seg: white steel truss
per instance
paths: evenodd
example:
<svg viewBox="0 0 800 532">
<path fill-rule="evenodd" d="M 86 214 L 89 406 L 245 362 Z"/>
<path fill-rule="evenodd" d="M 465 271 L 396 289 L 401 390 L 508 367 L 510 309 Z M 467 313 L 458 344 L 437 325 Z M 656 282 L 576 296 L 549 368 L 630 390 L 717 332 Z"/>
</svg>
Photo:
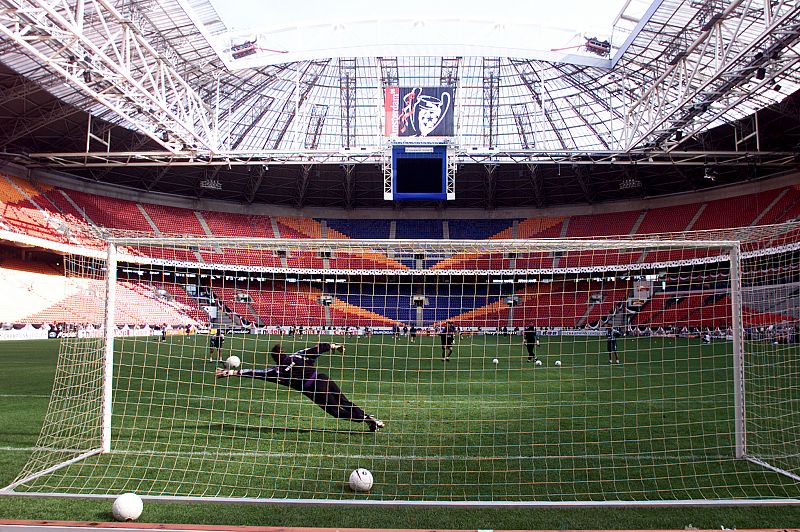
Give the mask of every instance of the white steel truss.
<svg viewBox="0 0 800 532">
<path fill-rule="evenodd" d="M 656 79 L 643 88 L 641 96 L 626 107 L 622 146 L 627 150 L 657 145 L 671 151 L 694 134 L 720 123 L 720 118 L 756 92 L 775 84 L 775 78 L 795 68 L 800 58 L 794 45 L 800 35 L 800 5 L 790 1 L 734 0 L 724 10 L 713 2 L 706 2 L 711 8 L 705 17 L 694 20 L 695 28 L 687 27 L 673 38 L 671 45 L 666 51 L 666 64 Z"/>
<path fill-rule="evenodd" d="M 148 42 L 135 25 L 106 0 L 1 0 L 0 5 L 0 34 L 10 39 L 44 65 L 76 86 L 83 92 L 118 115 L 135 129 L 145 134 L 170 151 L 185 149 L 199 149 L 213 152 L 218 149 L 218 137 L 212 110 L 183 78 L 172 64 Z"/>
<path fill-rule="evenodd" d="M 316 150 L 294 151 L 266 150 L 257 152 L 243 151 L 226 151 L 213 154 L 199 154 L 195 151 L 127 152 L 96 151 L 92 152 L 28 153 L 28 159 L 32 166 L 49 166 L 67 168 L 170 166 L 235 166 L 272 164 L 276 165 L 343 164 L 369 164 L 382 166 L 384 178 L 384 193 L 391 194 L 391 151 L 381 148 L 357 150 Z M 619 166 L 744 166 L 795 167 L 798 163 L 798 153 L 791 151 L 686 151 L 638 150 L 625 153 L 611 150 L 601 151 L 483 150 L 460 149 L 451 146 L 448 150 L 448 184 L 458 165 L 465 164 L 594 165 Z"/>
</svg>

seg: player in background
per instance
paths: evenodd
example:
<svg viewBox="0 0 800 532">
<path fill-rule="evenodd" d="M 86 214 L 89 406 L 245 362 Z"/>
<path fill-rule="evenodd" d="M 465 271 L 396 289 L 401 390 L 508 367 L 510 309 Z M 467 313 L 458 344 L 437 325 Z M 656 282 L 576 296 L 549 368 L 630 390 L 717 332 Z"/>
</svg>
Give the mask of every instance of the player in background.
<svg viewBox="0 0 800 532">
<path fill-rule="evenodd" d="M 607 347 L 609 358 L 609 364 L 621 364 L 618 352 L 617 343 L 617 338 L 623 335 L 615 328 L 609 324 L 606 329 Z"/>
<path fill-rule="evenodd" d="M 161 328 L 161 342 L 166 342 L 167 340 L 167 325 L 168 324 L 164 323 Z"/>
<path fill-rule="evenodd" d="M 210 338 L 209 343 L 209 362 L 216 362 L 220 363 L 222 360 L 222 352 L 221 350 L 225 340 L 225 337 L 220 328 L 217 328 L 214 333 Z M 214 356 L 216 353 L 216 361 Z"/>
<path fill-rule="evenodd" d="M 415 325 L 412 325 L 409 331 L 410 337 L 410 342 L 414 344 L 417 336 L 417 331 L 418 331 Z"/>
<path fill-rule="evenodd" d="M 347 398 L 335 381 L 326 374 L 317 371 L 315 365 L 319 356 L 330 351 L 339 351 L 344 354 L 345 349 L 342 345 L 330 343 L 320 343 L 314 346 L 289 354 L 283 353 L 280 343 L 272 348 L 270 355 L 276 364 L 265 369 L 237 369 L 233 370 L 218 368 L 216 372 L 216 378 L 225 378 L 234 376 L 264 380 L 294 389 L 302 393 L 334 418 L 366 423 L 370 431 L 374 432 L 385 426 L 384 422 L 366 413 Z"/>
<path fill-rule="evenodd" d="M 440 338 L 442 354 L 442 361 L 449 361 L 452 354 L 455 334 L 457 330 L 456 326 L 451 321 L 446 321 L 440 332 Z"/>
<path fill-rule="evenodd" d="M 523 334 L 523 342 L 526 348 L 528 356 L 527 360 L 531 362 L 536 362 L 537 358 L 534 348 L 540 344 L 535 326 L 529 324 L 524 327 Z"/>
</svg>

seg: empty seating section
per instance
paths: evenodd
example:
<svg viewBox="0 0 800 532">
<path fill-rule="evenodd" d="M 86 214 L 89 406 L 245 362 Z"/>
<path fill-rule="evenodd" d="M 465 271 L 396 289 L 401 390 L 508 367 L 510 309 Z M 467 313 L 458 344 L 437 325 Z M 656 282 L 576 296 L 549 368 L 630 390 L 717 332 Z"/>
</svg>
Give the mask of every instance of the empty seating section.
<svg viewBox="0 0 800 532">
<path fill-rule="evenodd" d="M 572 216 L 569 221 L 566 237 L 579 237 L 612 236 L 629 235 L 631 232 L 635 223 L 640 215 L 640 211 L 626 211 L 624 212 Z"/>
<path fill-rule="evenodd" d="M 323 305 L 319 301 L 320 292 L 309 288 L 293 288 L 288 285 L 284 288 L 276 286 L 273 290 L 252 290 L 248 291 L 251 298 L 251 306 L 264 324 L 274 325 L 313 325 L 318 326 L 327 324 Z"/>
<path fill-rule="evenodd" d="M 400 239 L 425 240 L 428 239 L 443 239 L 443 224 L 442 220 L 433 220 L 399 219 L 396 221 L 395 238 Z"/>
<path fill-rule="evenodd" d="M 520 303 L 514 307 L 513 318 L 512 322 L 514 326 L 533 324 L 539 327 L 576 327 L 579 319 L 587 312 L 589 304 L 589 283 L 585 282 L 576 283 L 570 282 L 555 282 L 553 283 L 538 283 L 530 285 L 515 294 Z"/>
<path fill-rule="evenodd" d="M 708 202 L 706 208 L 701 214 L 692 228 L 694 230 L 727 228 L 732 227 L 741 227 L 750 225 L 763 210 L 767 207 L 780 191 L 774 190 L 768 192 L 741 197 L 729 198 Z"/>
<path fill-rule="evenodd" d="M 523 220 L 518 223 L 517 238 L 530 238 L 534 239 L 543 238 L 559 238 L 561 235 L 562 227 L 565 219 L 562 217 L 544 217 L 542 218 L 532 218 Z M 511 229 L 506 229 L 497 238 L 512 238 Z"/>
<path fill-rule="evenodd" d="M 322 229 L 320 223 L 310 218 L 296 217 L 277 217 L 276 221 L 279 228 L 281 238 L 313 238 L 317 239 L 322 238 Z"/>
<path fill-rule="evenodd" d="M 416 317 L 416 309 L 412 307 L 412 285 L 403 283 L 389 283 L 363 284 L 352 283 L 348 284 L 336 284 L 334 296 L 350 304 L 384 316 L 393 321 L 404 323 L 411 323 Z"/>
<path fill-rule="evenodd" d="M 134 202 L 69 190 L 65 192 L 86 214 L 96 225 L 105 227 L 132 230 L 153 233 L 152 228 Z"/>
<path fill-rule="evenodd" d="M 212 291 L 216 299 L 229 311 L 250 322 L 259 322 L 259 317 L 257 311 L 250 306 L 250 303 L 255 300 L 253 294 L 258 291 L 224 287 L 214 287 Z"/>
<path fill-rule="evenodd" d="M 67 278 L 54 272 L 49 267 L 39 268 L 33 267 L 36 271 L 15 269 L 8 267 L 0 267 L 0 278 L 5 296 L 0 304 L 0 321 L 20 323 L 79 323 L 99 325 L 104 322 L 105 282 L 101 280 Z M 117 299 L 115 321 L 117 325 L 134 324 L 157 324 L 182 325 L 195 324 L 199 321 L 189 315 L 184 305 L 166 301 L 155 294 L 152 286 L 130 281 L 118 281 L 116 291 Z"/>
<path fill-rule="evenodd" d="M 408 269 L 408 266 L 394 260 L 390 259 L 385 255 L 377 253 L 351 253 L 336 251 L 330 259 L 329 263 L 331 268 L 336 269 Z"/>
<path fill-rule="evenodd" d="M 272 228 L 271 219 L 267 216 L 251 216 L 240 214 L 209 211 L 202 211 L 202 215 L 213 235 L 223 237 L 276 238 Z"/>
<path fill-rule="evenodd" d="M 770 208 L 766 210 L 758 223 L 761 224 L 771 224 L 794 219 L 800 216 L 800 184 L 792 187 L 788 187 L 778 201 Z"/>
<path fill-rule="evenodd" d="M 457 254 L 450 258 L 444 259 L 433 264 L 430 268 L 437 269 L 506 269 L 511 267 L 511 260 L 507 258 L 501 253 L 493 253 L 489 254 Z"/>
<path fill-rule="evenodd" d="M 271 250 L 267 250 L 243 247 L 236 248 L 230 247 L 218 247 L 213 249 L 203 249 L 199 251 L 200 255 L 205 263 L 212 264 L 218 264 L 246 266 L 275 267 L 282 267 L 281 259 Z"/>
<path fill-rule="evenodd" d="M 161 232 L 167 234 L 182 235 L 186 234 L 193 235 L 207 235 L 193 210 L 152 204 L 142 204 L 144 209 Z"/>
<path fill-rule="evenodd" d="M 286 261 L 289 268 L 303 268 L 320 269 L 324 268 L 324 261 L 321 257 L 312 252 L 298 251 L 294 250 L 287 254 Z"/>
<path fill-rule="evenodd" d="M 34 237 L 61 242 L 65 241 L 64 235 L 56 230 L 48 219 L 55 214 L 42 211 L 28 199 L 26 195 L 17 188 L 24 182 L 20 179 L 0 175 L 0 228 Z"/>
<path fill-rule="evenodd" d="M 700 204 L 688 204 L 647 210 L 645 216 L 638 228 L 637 234 L 648 234 L 672 232 L 678 232 L 686 230 L 689 224 L 698 211 L 701 206 Z"/>
<path fill-rule="evenodd" d="M 152 286 L 157 290 L 166 292 L 158 295 L 164 296 L 167 301 L 172 300 L 177 303 L 179 309 L 193 319 L 200 323 L 205 323 L 209 321 L 209 316 L 202 308 L 197 299 L 190 296 L 182 285 L 173 283 L 157 282 L 153 282 Z"/>
<path fill-rule="evenodd" d="M 507 304 L 501 300 L 497 300 L 485 306 L 462 314 L 454 317 L 450 320 L 457 326 L 462 327 L 498 327 L 507 326 L 508 322 L 509 308 Z"/>
<path fill-rule="evenodd" d="M 336 326 L 389 326 L 396 323 L 392 320 L 375 312 L 370 311 L 335 298 L 329 309 L 331 319 L 330 324 Z"/>
<path fill-rule="evenodd" d="M 448 222 L 449 235 L 450 239 L 459 240 L 477 240 L 488 239 L 511 227 L 513 223 L 513 219 L 489 219 L 461 220 L 453 219 Z"/>
<path fill-rule="evenodd" d="M 324 221 L 303 217 L 276 217 L 194 210 L 129 201 L 37 184 L 12 176 L 0 175 L 0 228 L 53 241 L 96 248 L 102 247 L 103 243 L 85 232 L 90 223 L 105 227 L 155 234 L 154 225 L 164 234 L 205 236 L 209 231 L 214 236 L 265 238 L 323 238 L 388 239 L 393 222 L 397 239 L 442 239 L 445 234 L 443 221 L 439 219 L 358 220 L 329 218 Z M 678 232 L 688 229 L 713 229 L 779 222 L 800 217 L 800 185 L 702 203 L 592 215 L 548 216 L 516 220 L 511 219 L 447 220 L 447 233 L 450 239 L 522 238 L 535 239 L 624 235 Z M 167 260 L 210 264 L 321 269 L 488 269 L 565 268 L 689 259 L 706 256 L 717 251 L 681 249 L 643 253 L 635 251 L 611 252 L 533 252 L 512 256 L 495 253 L 462 253 L 417 259 L 408 257 L 392 258 L 380 253 L 336 251 L 328 259 L 311 252 L 289 249 L 284 260 L 274 252 L 256 249 L 212 247 L 188 250 L 153 247 L 126 251 Z M 781 243 L 777 240 L 763 242 L 763 246 Z M 69 231 L 78 226 L 81 231 Z M 788 238 L 800 238 L 796 233 Z"/>
<path fill-rule="evenodd" d="M 478 308 L 486 306 L 491 298 L 499 298 L 499 289 L 491 290 L 484 285 L 465 285 L 461 283 L 443 284 L 427 287 L 426 294 L 427 304 L 423 309 L 423 319 L 426 324 L 433 323 L 439 323 Z"/>
<path fill-rule="evenodd" d="M 338 232 L 350 238 L 357 239 L 388 239 L 390 232 L 390 220 L 352 219 L 327 219 L 326 221 L 329 229 L 333 229 Z"/>
</svg>

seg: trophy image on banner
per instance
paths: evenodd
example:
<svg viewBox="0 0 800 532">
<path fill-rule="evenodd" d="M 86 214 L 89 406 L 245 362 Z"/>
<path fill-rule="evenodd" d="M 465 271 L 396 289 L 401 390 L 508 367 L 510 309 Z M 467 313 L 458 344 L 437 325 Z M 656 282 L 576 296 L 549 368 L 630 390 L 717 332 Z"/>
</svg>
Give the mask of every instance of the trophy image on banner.
<svg viewBox="0 0 800 532">
<path fill-rule="evenodd" d="M 444 131 L 438 132 L 436 136 L 452 136 L 452 115 L 448 113 L 451 107 L 452 97 L 450 92 L 446 89 L 427 89 L 416 87 L 405 93 L 402 98 L 403 106 L 400 112 L 399 129 L 399 136 L 418 136 L 425 137 L 433 134 L 440 125 L 444 125 Z M 424 91 L 431 91 L 439 94 L 423 94 Z"/>
</svg>

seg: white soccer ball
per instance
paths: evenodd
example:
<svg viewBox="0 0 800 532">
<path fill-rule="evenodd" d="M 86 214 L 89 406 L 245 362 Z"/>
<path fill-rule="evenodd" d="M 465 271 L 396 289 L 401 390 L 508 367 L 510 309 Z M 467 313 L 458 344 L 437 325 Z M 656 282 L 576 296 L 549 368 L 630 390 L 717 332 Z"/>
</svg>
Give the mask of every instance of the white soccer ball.
<svg viewBox="0 0 800 532">
<path fill-rule="evenodd" d="M 139 518 L 143 510 L 143 503 L 141 498 L 137 495 L 133 493 L 125 493 L 116 498 L 113 504 L 112 511 L 114 518 L 118 521 L 134 521 Z"/>
<path fill-rule="evenodd" d="M 499 364 L 499 360 L 496 358 L 495 357 L 492 361 L 492 362 L 494 365 L 498 365 Z"/>
<path fill-rule="evenodd" d="M 560 360 L 556 360 L 558 361 L 555 361 L 555 366 L 561 366 L 562 364 Z"/>
<path fill-rule="evenodd" d="M 241 365 L 241 361 L 238 356 L 232 355 L 227 358 L 224 363 L 226 369 L 237 369 Z"/>
<path fill-rule="evenodd" d="M 351 473 L 349 479 L 349 485 L 352 490 L 362 492 L 368 491 L 372 488 L 374 480 L 373 481 L 373 476 L 370 471 L 363 468 L 358 468 Z"/>
<path fill-rule="evenodd" d="M 542 366 L 542 361 L 540 360 L 536 360 L 535 365 L 538 366 Z"/>
</svg>

